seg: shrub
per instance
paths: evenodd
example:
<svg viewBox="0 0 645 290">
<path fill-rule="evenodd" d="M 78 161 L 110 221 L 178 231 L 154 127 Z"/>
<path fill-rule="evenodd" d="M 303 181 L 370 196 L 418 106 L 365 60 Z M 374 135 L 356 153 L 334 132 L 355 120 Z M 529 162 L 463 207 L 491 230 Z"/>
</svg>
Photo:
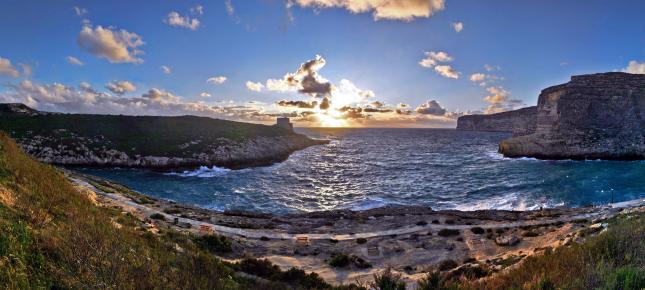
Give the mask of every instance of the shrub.
<svg viewBox="0 0 645 290">
<path fill-rule="evenodd" d="M 440 262 L 437 268 L 440 271 L 447 271 L 455 268 L 458 266 L 457 262 L 451 259 L 446 259 L 448 260 L 442 260 L 444 261 Z"/>
<path fill-rule="evenodd" d="M 455 229 L 441 229 L 438 233 L 439 236 L 444 237 L 456 236 L 460 234 L 460 231 Z"/>
<path fill-rule="evenodd" d="M 369 285 L 376 290 L 406 290 L 406 283 L 401 279 L 401 275 L 393 273 L 390 268 L 385 270 L 380 274 L 374 274 L 374 282 Z"/>
<path fill-rule="evenodd" d="M 357 244 L 365 244 L 367 241 L 367 239 L 365 238 L 357 238 L 356 240 Z"/>
<path fill-rule="evenodd" d="M 435 271 L 428 273 L 425 277 L 418 281 L 418 283 L 417 290 L 442 290 L 447 288 L 445 284 L 446 284 L 444 279 L 441 274 L 441 273 Z"/>
<path fill-rule="evenodd" d="M 537 232 L 530 230 L 526 231 L 525 230 L 522 234 L 523 237 L 536 237 L 540 235 Z"/>
<path fill-rule="evenodd" d="M 218 235 L 205 235 L 194 238 L 195 243 L 201 248 L 212 253 L 220 254 L 223 253 L 228 253 L 232 251 L 232 243 L 230 239 L 224 236 Z"/>
<path fill-rule="evenodd" d="M 345 267 L 349 265 L 350 263 L 350 258 L 347 254 L 341 253 L 333 255 L 328 262 L 329 265 L 333 267 Z"/>
<path fill-rule="evenodd" d="M 155 213 L 151 215 L 150 216 L 151 219 L 160 220 L 165 220 L 165 216 L 163 214 L 157 213 Z"/>
<path fill-rule="evenodd" d="M 486 231 L 481 227 L 473 227 L 472 229 L 471 227 L 471 232 L 478 235 L 484 234 Z"/>
<path fill-rule="evenodd" d="M 262 241 L 268 241 L 271 239 L 265 236 L 261 236 L 260 239 Z"/>
<path fill-rule="evenodd" d="M 415 224 L 418 226 L 424 226 L 428 224 L 426 221 L 422 220 L 423 221 L 419 221 Z"/>
</svg>

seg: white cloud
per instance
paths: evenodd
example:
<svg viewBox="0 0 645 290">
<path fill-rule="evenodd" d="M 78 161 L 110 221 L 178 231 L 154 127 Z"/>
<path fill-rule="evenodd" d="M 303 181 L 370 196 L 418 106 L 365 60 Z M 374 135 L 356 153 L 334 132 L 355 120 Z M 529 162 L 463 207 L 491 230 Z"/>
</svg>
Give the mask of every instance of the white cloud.
<svg viewBox="0 0 645 290">
<path fill-rule="evenodd" d="M 645 62 L 641 63 L 638 62 L 634 60 L 633 60 L 629 62 L 627 67 L 624 69 L 622 70 L 625 72 L 635 74 L 645 74 Z"/>
<path fill-rule="evenodd" d="M 122 29 L 118 31 L 100 26 L 93 28 L 89 26 L 84 26 L 78 36 L 77 41 L 78 45 L 89 53 L 98 57 L 107 59 L 111 63 L 141 63 L 144 61 L 140 58 L 135 57 L 144 53 L 137 48 L 144 44 L 140 36 Z"/>
<path fill-rule="evenodd" d="M 475 73 L 470 75 L 470 81 L 474 82 L 478 82 L 482 81 L 486 78 L 486 74 L 480 73 Z"/>
<path fill-rule="evenodd" d="M 161 68 L 163 73 L 166 74 L 170 74 L 172 73 L 172 69 L 169 67 L 164 65 L 159 68 Z"/>
<path fill-rule="evenodd" d="M 474 82 L 479 83 L 479 85 L 483 87 L 490 84 L 490 83 L 494 83 L 498 81 L 504 80 L 504 78 L 495 75 L 482 73 L 475 73 L 470 75 L 470 81 Z"/>
<path fill-rule="evenodd" d="M 24 77 L 29 77 L 31 76 L 33 71 L 31 67 L 29 65 L 22 63 L 18 63 L 18 66 L 20 66 L 23 72 L 22 75 Z"/>
<path fill-rule="evenodd" d="M 441 75 L 447 78 L 458 79 L 460 75 L 460 73 L 452 68 L 450 65 L 438 65 L 434 67 L 434 70 Z"/>
<path fill-rule="evenodd" d="M 136 86 L 132 83 L 128 81 L 115 81 L 108 83 L 105 87 L 109 90 L 115 94 L 119 95 L 123 95 L 127 92 L 132 92 L 136 90 Z"/>
<path fill-rule="evenodd" d="M 247 89 L 251 90 L 252 91 L 261 92 L 264 87 L 264 85 L 262 83 L 258 82 L 247 81 L 246 84 Z"/>
<path fill-rule="evenodd" d="M 511 110 L 521 105 L 523 105 L 522 101 L 515 99 L 511 99 L 509 98 L 511 94 L 501 86 L 494 87 L 489 87 L 486 89 L 489 94 L 483 100 L 491 104 L 484 110 L 486 114 L 496 113 Z"/>
<path fill-rule="evenodd" d="M 204 13 L 204 7 L 202 5 L 198 5 L 190 9 L 190 12 L 194 14 L 195 15 L 203 15 Z"/>
<path fill-rule="evenodd" d="M 211 94 L 206 92 L 203 92 L 198 95 L 203 98 L 207 98 L 212 96 Z"/>
<path fill-rule="evenodd" d="M 175 11 L 171 11 L 166 17 L 163 22 L 171 26 L 181 27 L 186 28 L 192 30 L 196 30 L 201 24 L 200 20 L 195 17 L 191 17 L 190 15 L 181 15 Z M 199 5 L 190 9 L 190 13 L 194 16 L 198 16 L 203 15 L 204 11 L 203 6 Z"/>
<path fill-rule="evenodd" d="M 464 26 L 465 25 L 461 22 L 455 22 L 457 23 L 452 23 L 451 25 L 456 32 L 458 33 L 463 30 Z"/>
<path fill-rule="evenodd" d="M 156 88 L 151 88 L 148 92 L 143 94 L 141 97 L 144 98 L 159 102 L 175 102 L 175 103 L 180 101 L 181 97 L 173 95 L 172 93 L 161 90 Z"/>
<path fill-rule="evenodd" d="M 415 111 L 420 114 L 429 115 L 442 116 L 446 114 L 446 110 L 442 107 L 440 105 L 437 101 L 433 100 L 431 100 L 417 107 Z"/>
<path fill-rule="evenodd" d="M 227 79 L 227 77 L 225 76 L 215 76 L 207 79 L 207 82 L 215 85 L 219 85 L 224 83 Z"/>
<path fill-rule="evenodd" d="M 491 65 L 485 64 L 484 67 L 485 70 L 490 72 L 491 71 L 501 70 L 501 67 L 497 65 Z"/>
<path fill-rule="evenodd" d="M 82 61 L 75 57 L 71 56 L 68 56 L 64 59 L 66 59 L 68 63 L 79 66 L 84 66 L 84 63 Z"/>
<path fill-rule="evenodd" d="M 20 76 L 20 72 L 14 67 L 9 59 L 4 58 L 0 57 L 0 75 L 4 75 L 16 78 Z"/>
<path fill-rule="evenodd" d="M 450 62 L 454 60 L 454 58 L 448 55 L 446 52 L 442 51 L 437 52 L 431 51 L 427 52 L 423 53 L 427 56 L 418 63 L 423 67 L 428 68 L 432 68 L 440 62 Z"/>
<path fill-rule="evenodd" d="M 76 6 L 73 7 L 73 8 L 77 16 L 81 17 L 88 13 L 88 10 L 84 8 Z"/>
<path fill-rule="evenodd" d="M 0 92 L 0 102 L 18 102 L 26 104 L 40 110 L 75 113 L 142 115 L 194 115 L 246 121 L 252 121 L 275 122 L 275 115 L 265 114 L 261 106 L 254 104 L 236 104 L 232 102 L 227 102 L 220 105 L 209 105 L 199 102 L 184 102 L 180 97 L 161 89 L 153 88 L 138 97 L 118 97 L 94 90 L 88 83 L 81 83 L 78 88 L 64 85 L 59 83 L 47 84 L 37 84 L 26 79 L 17 85 L 9 85 L 10 91 Z"/>
<path fill-rule="evenodd" d="M 384 19 L 410 21 L 416 18 L 427 18 L 436 12 L 444 9 L 445 5 L 445 0 L 289 0 L 287 6 L 298 5 L 302 7 L 308 7 L 316 9 L 335 8 L 343 8 L 355 14 L 371 12 L 375 20 Z"/>
</svg>

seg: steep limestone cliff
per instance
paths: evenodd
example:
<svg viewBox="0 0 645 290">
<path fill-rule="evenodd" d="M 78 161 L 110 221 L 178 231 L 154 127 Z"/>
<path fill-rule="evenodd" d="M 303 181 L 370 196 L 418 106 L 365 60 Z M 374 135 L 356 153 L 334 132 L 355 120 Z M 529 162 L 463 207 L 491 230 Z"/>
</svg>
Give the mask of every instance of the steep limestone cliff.
<svg viewBox="0 0 645 290">
<path fill-rule="evenodd" d="M 537 106 L 533 106 L 516 110 L 492 114 L 482 115 L 470 115 L 459 117 L 457 121 L 457 130 L 478 131 L 507 132 L 512 132 L 514 136 L 520 136 L 530 134 L 535 131 L 536 124 Z"/>
<path fill-rule="evenodd" d="M 502 141 L 499 146 L 499 152 L 509 157 L 519 157 L 526 156 L 547 159 L 645 159 L 645 75 L 612 72 L 586 75 L 573 76 L 570 82 L 544 89 L 538 99 L 537 125 L 535 133 Z"/>
<path fill-rule="evenodd" d="M 251 124 L 191 116 L 180 116 L 176 117 L 67 114 L 50 114 L 37 111 L 23 105 L 0 105 L 0 113 L 6 106 L 8 114 L 0 114 L 0 129 L 10 134 L 26 152 L 41 161 L 54 164 L 75 166 L 130 167 L 161 169 L 189 168 L 203 166 L 221 166 L 234 168 L 272 164 L 284 160 L 293 152 L 313 145 L 326 144 L 328 140 L 318 140 L 274 126 Z"/>
</svg>

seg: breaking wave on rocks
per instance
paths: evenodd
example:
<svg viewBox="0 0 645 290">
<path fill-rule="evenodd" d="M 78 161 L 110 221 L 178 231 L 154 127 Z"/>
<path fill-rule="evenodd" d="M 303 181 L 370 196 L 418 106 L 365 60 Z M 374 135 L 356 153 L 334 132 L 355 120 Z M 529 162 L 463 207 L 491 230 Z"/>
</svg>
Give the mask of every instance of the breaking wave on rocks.
<svg viewBox="0 0 645 290">
<path fill-rule="evenodd" d="M 183 177 L 193 177 L 210 178 L 223 175 L 231 171 L 231 170 L 226 168 L 222 168 L 214 166 L 210 168 L 206 166 L 200 166 L 198 169 L 190 171 L 184 171 L 180 173 L 175 172 L 167 173 L 165 174 L 169 175 L 173 175 Z"/>
<path fill-rule="evenodd" d="M 112 179 L 144 194 L 211 209 L 259 211 L 279 214 L 338 209 L 362 210 L 390 205 L 416 205 L 442 209 L 476 210 L 485 209 L 523 210 L 563 206 L 572 207 L 630 200 L 645 197 L 645 162 L 546 160 L 527 158 L 506 158 L 497 153 L 498 143 L 512 134 L 489 132 L 473 132 L 439 129 L 298 129 L 303 133 L 312 137 L 332 140 L 330 144 L 310 147 L 292 154 L 286 161 L 270 166 L 232 170 L 215 167 L 202 167 L 196 170 L 164 174 L 152 171 L 127 169 L 87 169 L 88 173 Z"/>
</svg>

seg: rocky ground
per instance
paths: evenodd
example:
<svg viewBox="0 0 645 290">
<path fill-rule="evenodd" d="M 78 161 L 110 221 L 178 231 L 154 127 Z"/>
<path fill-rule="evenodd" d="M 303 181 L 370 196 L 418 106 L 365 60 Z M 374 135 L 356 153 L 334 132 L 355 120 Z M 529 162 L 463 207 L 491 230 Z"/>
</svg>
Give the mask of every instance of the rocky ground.
<svg viewBox="0 0 645 290">
<path fill-rule="evenodd" d="M 582 240 L 603 230 L 606 225 L 603 221 L 614 216 L 624 209 L 639 206 L 642 200 L 605 207 L 564 208 L 522 212 L 493 210 L 473 211 L 437 211 L 423 207 L 389 207 L 360 211 L 339 210 L 278 216 L 244 212 L 216 212 L 149 197 L 135 192 L 115 183 L 95 177 L 68 172 L 70 179 L 100 204 L 115 207 L 131 213 L 143 220 L 150 231 L 167 228 L 199 235 L 214 233 L 232 238 L 234 252 L 222 258 L 233 260 L 246 256 L 265 258 L 284 268 L 296 267 L 315 272 L 332 284 L 371 280 L 374 273 L 389 268 L 401 273 L 411 286 L 429 270 L 437 269 L 458 274 L 465 271 L 484 277 L 512 266 L 522 261 L 525 257 Z"/>
</svg>

